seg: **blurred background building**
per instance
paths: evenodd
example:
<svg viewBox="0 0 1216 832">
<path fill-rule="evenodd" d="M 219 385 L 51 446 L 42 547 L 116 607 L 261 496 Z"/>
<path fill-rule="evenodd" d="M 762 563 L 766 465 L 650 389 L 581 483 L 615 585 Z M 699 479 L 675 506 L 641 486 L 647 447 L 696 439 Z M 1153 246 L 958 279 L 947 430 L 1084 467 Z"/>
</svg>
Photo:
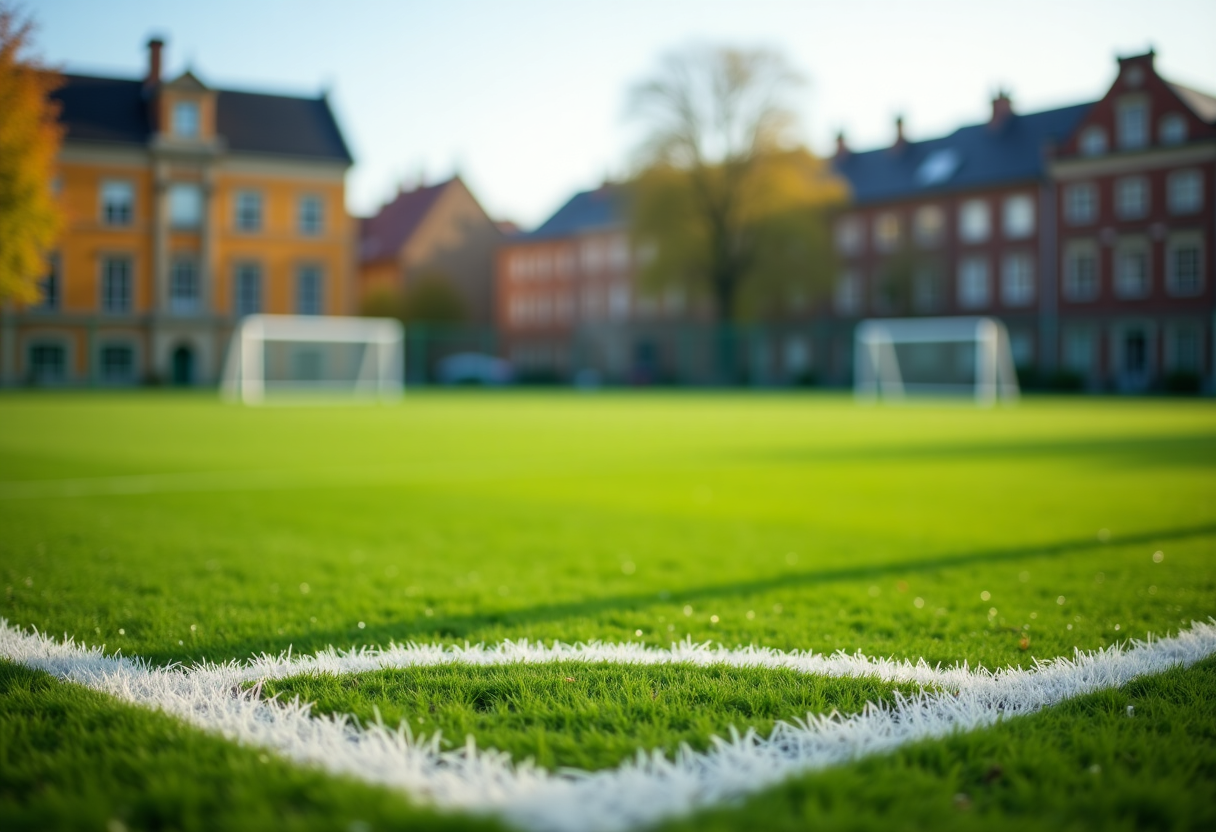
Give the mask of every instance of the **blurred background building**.
<svg viewBox="0 0 1216 832">
<path fill-rule="evenodd" d="M 211 383 L 218 378 L 228 337 L 236 320 L 249 313 L 335 314 L 353 312 L 354 234 L 345 206 L 345 176 L 353 160 L 325 97 L 313 99 L 213 89 L 189 71 L 173 79 L 161 78 L 164 43 L 156 38 L 148 43 L 148 70 L 143 80 L 69 75 L 56 94 L 66 132 L 54 185 L 66 214 L 65 229 L 43 285 L 41 304 L 6 312 L 0 342 L 4 381 L 54 384 Z"/>
</svg>

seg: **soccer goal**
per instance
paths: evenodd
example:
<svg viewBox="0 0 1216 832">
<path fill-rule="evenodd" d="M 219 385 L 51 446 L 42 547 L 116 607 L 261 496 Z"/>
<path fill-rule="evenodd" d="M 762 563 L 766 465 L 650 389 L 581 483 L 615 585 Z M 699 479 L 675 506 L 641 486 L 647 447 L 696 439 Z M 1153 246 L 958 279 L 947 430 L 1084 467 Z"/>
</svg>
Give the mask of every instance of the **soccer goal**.
<svg viewBox="0 0 1216 832">
<path fill-rule="evenodd" d="M 231 338 L 221 384 L 224 398 L 249 404 L 260 404 L 268 401 L 324 398 L 381 401 L 401 396 L 403 369 L 403 328 L 397 320 L 352 317 L 252 315 L 241 320 Z"/>
<path fill-rule="evenodd" d="M 855 330 L 854 358 L 855 366 L 855 395 L 859 400 L 900 399 L 913 394 L 973 396 L 977 404 L 988 407 L 999 399 L 1014 400 L 1020 395 L 1006 328 L 1000 321 L 985 317 L 942 317 L 938 318 L 877 319 L 862 321 Z"/>
</svg>

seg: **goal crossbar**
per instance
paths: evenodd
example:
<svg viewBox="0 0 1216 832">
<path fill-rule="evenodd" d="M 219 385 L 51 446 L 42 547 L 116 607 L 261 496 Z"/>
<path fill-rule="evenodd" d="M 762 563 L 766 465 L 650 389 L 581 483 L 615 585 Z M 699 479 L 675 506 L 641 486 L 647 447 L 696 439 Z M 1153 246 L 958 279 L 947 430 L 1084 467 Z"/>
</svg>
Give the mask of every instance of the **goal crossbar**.
<svg viewBox="0 0 1216 832">
<path fill-rule="evenodd" d="M 988 407 L 999 399 L 1016 400 L 1020 392 L 1013 363 L 1007 330 L 1001 321 L 987 317 L 940 317 L 936 318 L 872 319 L 860 322 L 855 331 L 854 367 L 855 396 L 862 401 L 873 401 L 879 398 L 902 399 L 909 393 L 955 393 L 972 390 L 977 404 Z M 905 381 L 896 349 L 899 344 L 953 344 L 974 342 L 974 383 L 910 383 Z"/>
<path fill-rule="evenodd" d="M 394 319 L 327 316 L 302 316 L 257 314 L 244 317 L 232 334 L 221 387 L 225 398 L 247 404 L 258 404 L 264 401 L 269 387 L 297 391 L 340 391 L 360 397 L 381 400 L 399 397 L 402 391 L 402 358 L 404 331 L 402 325 Z M 275 343 L 364 345 L 362 356 L 351 381 L 269 382 L 266 377 L 265 345 Z"/>
</svg>

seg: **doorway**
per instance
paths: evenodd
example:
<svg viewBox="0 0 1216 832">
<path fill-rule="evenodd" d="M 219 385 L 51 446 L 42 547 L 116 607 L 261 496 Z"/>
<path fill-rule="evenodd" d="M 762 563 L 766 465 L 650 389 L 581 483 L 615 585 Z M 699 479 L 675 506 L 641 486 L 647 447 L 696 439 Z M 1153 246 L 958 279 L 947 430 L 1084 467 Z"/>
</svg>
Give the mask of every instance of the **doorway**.
<svg viewBox="0 0 1216 832">
<path fill-rule="evenodd" d="M 188 345 L 180 345 L 172 352 L 172 383 L 176 386 L 188 386 L 194 383 L 194 352 Z"/>
</svg>

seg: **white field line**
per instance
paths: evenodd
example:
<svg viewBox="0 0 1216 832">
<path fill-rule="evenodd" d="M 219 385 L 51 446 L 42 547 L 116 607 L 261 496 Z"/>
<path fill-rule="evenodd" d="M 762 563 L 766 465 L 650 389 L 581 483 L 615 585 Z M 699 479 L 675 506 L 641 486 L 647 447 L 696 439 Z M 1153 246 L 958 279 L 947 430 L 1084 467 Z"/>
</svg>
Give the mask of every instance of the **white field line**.
<svg viewBox="0 0 1216 832">
<path fill-rule="evenodd" d="M 988 726 L 1005 717 L 1032 713 L 1072 697 L 1124 684 L 1134 678 L 1192 664 L 1216 652 L 1216 622 L 1199 622 L 1171 637 L 1119 646 L 1040 663 L 1032 670 L 975 671 L 841 654 L 786 653 L 762 648 L 714 649 L 685 642 L 666 650 L 634 644 L 545 645 L 522 642 L 461 648 L 415 645 L 341 652 L 330 649 L 313 656 L 263 656 L 244 663 L 207 664 L 185 669 L 151 667 L 137 659 L 105 656 L 101 651 L 13 628 L 0 618 L 0 656 L 135 703 L 160 710 L 234 741 L 271 750 L 290 760 L 406 791 L 414 798 L 443 808 L 494 814 L 522 828 L 544 832 L 628 829 L 747 795 L 800 773 L 894 750 L 907 743 Z M 679 664 L 777 667 L 830 676 L 866 676 L 931 685 L 935 689 L 885 707 L 871 705 L 855 716 L 812 715 L 778 724 L 771 735 L 735 734 L 701 754 L 684 747 L 673 761 L 644 751 L 616 768 L 594 772 L 568 771 L 551 773 L 498 752 L 476 749 L 471 740 L 462 750 L 442 751 L 437 737 L 416 741 L 407 727 L 357 726 L 345 717 L 311 717 L 307 704 L 265 701 L 240 691 L 244 682 L 308 673 L 346 673 L 414 665 L 542 663 L 563 660 L 636 664 Z"/>
</svg>

